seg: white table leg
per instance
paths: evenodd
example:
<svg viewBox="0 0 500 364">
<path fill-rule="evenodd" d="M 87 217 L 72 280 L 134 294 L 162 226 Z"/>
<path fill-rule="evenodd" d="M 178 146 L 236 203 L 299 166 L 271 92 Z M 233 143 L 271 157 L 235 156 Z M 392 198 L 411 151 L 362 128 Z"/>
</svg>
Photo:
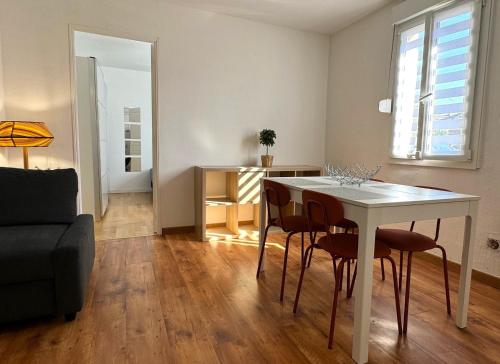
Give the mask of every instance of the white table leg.
<svg viewBox="0 0 500 364">
<path fill-rule="evenodd" d="M 464 238 L 460 273 L 460 277 L 458 297 L 458 303 L 456 319 L 456 325 L 461 328 L 465 328 L 467 325 L 467 317 L 469 301 L 472 269 L 475 234 L 478 206 L 478 201 L 470 201 L 469 214 L 465 219 Z"/>
<path fill-rule="evenodd" d="M 263 178 L 260 181 L 260 198 L 259 221 L 259 247 L 257 257 L 257 263 L 260 256 L 260 253 L 263 248 L 264 233 L 266 225 L 266 200 L 264 190 Z M 266 261 L 265 250 L 264 252 L 260 270 L 261 272 L 265 270 L 265 259 Z"/>
<path fill-rule="evenodd" d="M 354 317 L 352 357 L 358 363 L 366 363 L 368 359 L 369 334 L 371 318 L 371 310 L 373 269 L 374 249 L 376 228 L 378 226 L 376 217 L 372 209 L 362 209 L 362 215 L 357 223 L 359 227 L 357 271 L 357 279 L 355 287 L 356 291 Z"/>
</svg>

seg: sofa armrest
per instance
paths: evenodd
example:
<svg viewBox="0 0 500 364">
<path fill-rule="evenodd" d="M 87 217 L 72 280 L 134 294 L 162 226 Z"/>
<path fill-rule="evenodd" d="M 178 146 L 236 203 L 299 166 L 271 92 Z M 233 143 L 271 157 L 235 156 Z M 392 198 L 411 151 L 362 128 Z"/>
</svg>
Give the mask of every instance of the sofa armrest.
<svg viewBox="0 0 500 364">
<path fill-rule="evenodd" d="M 57 312 L 66 314 L 76 312 L 82 308 L 86 294 L 87 286 L 93 267 L 95 252 L 94 225 L 92 215 L 79 215 L 66 231 L 59 241 L 53 253 L 54 282 L 55 286 Z"/>
</svg>

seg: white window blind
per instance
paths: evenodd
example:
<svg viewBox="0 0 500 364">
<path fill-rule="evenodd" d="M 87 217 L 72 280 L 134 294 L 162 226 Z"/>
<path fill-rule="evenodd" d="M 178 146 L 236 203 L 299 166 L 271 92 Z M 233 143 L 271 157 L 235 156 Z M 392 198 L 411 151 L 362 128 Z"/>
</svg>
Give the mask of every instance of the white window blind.
<svg viewBox="0 0 500 364">
<path fill-rule="evenodd" d="M 419 114 L 419 102 L 421 86 L 424 44 L 425 28 L 425 24 L 421 23 L 401 32 L 400 36 L 399 57 L 398 61 L 395 112 L 394 139 L 393 146 L 393 154 L 402 157 L 410 157 L 416 154 L 418 142 Z"/>
<path fill-rule="evenodd" d="M 474 73 L 475 61 L 471 47 L 474 41 L 472 29 L 473 25 L 473 3 L 469 2 L 463 5 L 436 13 L 433 20 L 433 30 L 429 86 L 429 90 L 432 94 L 427 107 L 425 138 L 425 155 L 465 155 L 468 151 L 467 141 L 468 121 L 471 107 L 470 98 L 472 91 L 470 87 L 470 82 Z"/>
<path fill-rule="evenodd" d="M 397 62 L 395 82 L 394 122 L 392 152 L 393 157 L 416 159 L 458 159 L 465 160 L 470 158 L 470 137 L 475 74 L 479 36 L 480 17 L 481 3 L 477 1 L 457 1 L 443 8 L 429 12 L 418 18 L 399 25 L 397 29 Z"/>
</svg>

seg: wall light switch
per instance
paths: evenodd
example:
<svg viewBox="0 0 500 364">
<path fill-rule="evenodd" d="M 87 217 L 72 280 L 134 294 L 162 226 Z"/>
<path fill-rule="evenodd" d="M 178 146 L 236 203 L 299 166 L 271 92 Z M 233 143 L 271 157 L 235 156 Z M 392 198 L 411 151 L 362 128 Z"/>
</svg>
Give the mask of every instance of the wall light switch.
<svg viewBox="0 0 500 364">
<path fill-rule="evenodd" d="M 392 100 L 390 99 L 385 99 L 380 101 L 379 102 L 379 112 L 384 113 L 388 113 L 389 115 L 392 111 Z"/>
</svg>

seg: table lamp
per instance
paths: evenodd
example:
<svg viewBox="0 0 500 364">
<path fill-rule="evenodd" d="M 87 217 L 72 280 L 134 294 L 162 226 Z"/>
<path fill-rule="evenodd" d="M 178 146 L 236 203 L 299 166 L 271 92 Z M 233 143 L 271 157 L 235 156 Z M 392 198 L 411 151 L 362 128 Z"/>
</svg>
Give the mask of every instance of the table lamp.
<svg viewBox="0 0 500 364">
<path fill-rule="evenodd" d="M 23 147 L 24 168 L 29 169 L 28 154 L 28 147 L 46 147 L 50 145 L 54 138 L 51 133 L 43 122 L 19 121 L 0 121 L 0 147 Z"/>
</svg>

